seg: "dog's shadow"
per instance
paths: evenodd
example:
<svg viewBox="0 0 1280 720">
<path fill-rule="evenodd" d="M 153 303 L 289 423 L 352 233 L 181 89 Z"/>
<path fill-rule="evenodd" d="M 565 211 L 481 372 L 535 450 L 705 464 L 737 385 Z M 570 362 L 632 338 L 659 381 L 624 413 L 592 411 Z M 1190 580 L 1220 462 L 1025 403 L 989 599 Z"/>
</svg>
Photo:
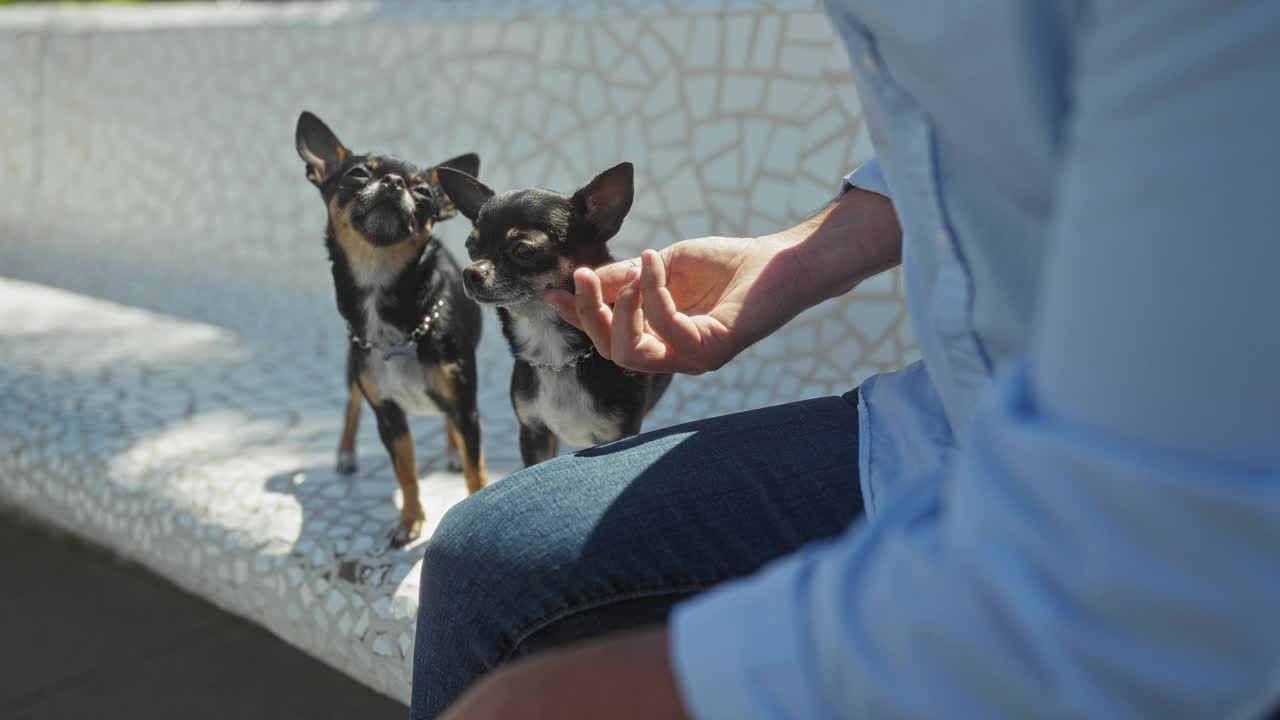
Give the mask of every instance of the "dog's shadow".
<svg viewBox="0 0 1280 720">
<path fill-rule="evenodd" d="M 272 475 L 265 480 L 264 487 L 268 492 L 292 496 L 299 505 L 301 522 L 293 545 L 288 551 L 291 564 L 303 566 L 330 583 L 340 580 L 368 588 L 398 585 L 421 557 L 426 542 L 446 510 L 467 495 L 462 475 L 446 471 L 445 453 L 430 453 L 428 460 L 419 464 L 419 487 L 427 514 L 427 522 L 419 539 L 402 547 L 393 545 L 392 536 L 398 524 L 401 499 L 388 459 L 375 453 L 366 453 L 360 457 L 361 466 L 354 474 L 339 473 L 333 463 L 297 468 Z"/>
</svg>

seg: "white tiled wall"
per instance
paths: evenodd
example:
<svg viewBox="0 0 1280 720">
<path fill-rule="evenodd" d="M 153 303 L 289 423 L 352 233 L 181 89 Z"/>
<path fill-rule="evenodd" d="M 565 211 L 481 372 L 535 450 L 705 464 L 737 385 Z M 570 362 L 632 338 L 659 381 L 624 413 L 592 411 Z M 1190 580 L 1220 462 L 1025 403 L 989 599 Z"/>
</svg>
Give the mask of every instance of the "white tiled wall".
<svg viewBox="0 0 1280 720">
<path fill-rule="evenodd" d="M 715 2 L 680 11 L 658 3 L 572 3 L 573 12 L 555 11 L 555 4 L 442 2 L 415 4 L 325 4 L 237 10 L 167 10 L 162 26 L 147 30 L 148 11 L 53 12 L 65 30 L 35 31 L 34 21 L 0 20 L 0 65 L 8 68 L 0 92 L 0 208 L 0 274 L 48 283 L 217 325 L 266 340 L 285 338 L 339 366 L 344 346 L 321 242 L 324 212 L 293 151 L 292 131 L 299 110 L 308 107 L 330 123 L 348 145 L 434 162 L 468 150 L 482 154 L 482 177 L 497 189 L 533 184 L 569 191 L 603 168 L 625 159 L 637 164 L 637 202 L 614 246 L 620 256 L 702 234 L 763 234 L 798 220 L 830 199 L 841 175 L 869 156 L 870 148 L 843 52 L 821 12 L 812 3 Z M 678 380 L 648 425 L 845 390 L 872 372 L 901 365 L 913 352 L 896 276 L 890 273 L 850 297 L 818 307 L 717 375 Z M 486 430 L 497 437 L 514 431 L 514 421 L 505 399 L 509 360 L 490 316 L 482 370 Z M 459 218 L 441 230 L 456 253 L 467 221 Z"/>
<path fill-rule="evenodd" d="M 342 2 L 99 9 L 29 8 L 0 13 L 0 276 L 51 284 L 151 311 L 120 316 L 105 306 L 50 305 L 30 290 L 8 294 L 14 302 L 40 304 L 42 314 L 7 310 L 0 333 L 3 492 L 69 519 L 180 582 L 256 620 L 394 697 L 406 698 L 417 558 L 413 552 L 387 555 L 369 539 L 388 511 L 389 474 L 372 453 L 368 472 L 388 475 L 373 497 L 344 497 L 334 477 L 313 472 L 304 484 L 277 473 L 303 462 L 327 466 L 336 436 L 345 340 L 336 315 L 321 236 L 325 213 L 294 151 L 293 130 L 300 109 L 316 111 L 351 148 L 400 154 L 425 165 L 471 150 L 482 155 L 482 178 L 497 189 L 534 184 L 568 191 L 621 159 L 637 165 L 637 199 L 613 250 L 623 256 L 693 236 L 763 234 L 795 222 L 831 199 L 840 177 L 871 154 L 843 50 L 814 2 L 739 0 L 570 2 L 436 0 L 432 2 Z M 888 273 L 846 298 L 814 308 L 716 374 L 677 379 L 645 427 L 847 390 L 871 373 L 900 366 L 915 356 L 896 273 Z M 506 395 L 511 360 L 490 315 L 481 354 L 483 424 L 490 465 L 500 470 L 517 467 L 515 423 Z M 442 227 L 448 246 L 459 253 L 467 222 L 460 218 Z M 440 508 L 461 495 L 453 485 L 429 497 Z M 49 328 L 16 327 L 22 317 L 48 318 Z M 341 577 L 341 567 L 374 568 L 357 579 Z M 442 445 L 434 426 L 426 460 Z M 345 516 L 326 503 L 353 504 Z"/>
</svg>

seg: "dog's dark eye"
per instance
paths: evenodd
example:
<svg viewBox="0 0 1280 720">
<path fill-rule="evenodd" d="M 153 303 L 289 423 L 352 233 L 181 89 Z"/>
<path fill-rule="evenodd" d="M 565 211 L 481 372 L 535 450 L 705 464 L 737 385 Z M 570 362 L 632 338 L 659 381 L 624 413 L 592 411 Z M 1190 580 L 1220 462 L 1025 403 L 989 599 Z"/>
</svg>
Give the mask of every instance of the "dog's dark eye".
<svg viewBox="0 0 1280 720">
<path fill-rule="evenodd" d="M 528 244 L 524 242 L 518 242 L 512 246 L 510 253 L 511 257 L 517 261 L 522 262 L 528 262 L 535 254 L 533 248 Z"/>
<path fill-rule="evenodd" d="M 347 171 L 345 177 L 352 180 L 363 182 L 367 182 L 372 176 L 371 171 L 366 167 L 362 165 L 356 165 Z"/>
<path fill-rule="evenodd" d="M 413 193 L 415 200 L 426 205 L 433 206 L 434 204 L 434 197 L 429 187 L 425 185 L 420 185 L 413 188 Z"/>
<path fill-rule="evenodd" d="M 476 239 L 474 235 L 470 235 L 465 242 L 465 248 L 470 259 L 474 262 L 479 260 L 476 244 Z"/>
</svg>

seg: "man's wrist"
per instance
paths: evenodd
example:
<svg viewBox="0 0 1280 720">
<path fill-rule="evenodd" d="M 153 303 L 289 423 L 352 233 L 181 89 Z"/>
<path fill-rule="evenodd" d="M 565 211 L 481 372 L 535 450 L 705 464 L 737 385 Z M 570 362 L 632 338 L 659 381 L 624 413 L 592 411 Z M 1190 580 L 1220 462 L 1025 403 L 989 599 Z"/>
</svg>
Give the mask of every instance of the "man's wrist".
<svg viewBox="0 0 1280 720">
<path fill-rule="evenodd" d="M 826 208 L 808 220 L 771 237 L 790 246 L 786 252 L 793 257 L 803 276 L 804 283 L 816 293 L 815 303 L 845 294 L 862 281 L 901 263 L 901 230 L 891 201 L 883 195 L 851 186 Z"/>
</svg>

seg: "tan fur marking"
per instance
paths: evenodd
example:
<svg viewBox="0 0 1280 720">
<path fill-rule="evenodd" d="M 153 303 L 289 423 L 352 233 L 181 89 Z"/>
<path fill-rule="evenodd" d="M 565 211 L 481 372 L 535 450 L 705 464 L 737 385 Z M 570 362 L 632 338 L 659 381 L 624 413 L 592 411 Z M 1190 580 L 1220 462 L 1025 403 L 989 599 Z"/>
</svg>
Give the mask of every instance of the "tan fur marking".
<svg viewBox="0 0 1280 720">
<path fill-rule="evenodd" d="M 456 379 L 460 368 L 455 364 L 433 366 L 428 370 L 427 381 L 428 385 L 432 390 L 451 402 L 456 399 Z"/>
<path fill-rule="evenodd" d="M 346 148 L 339 143 L 335 149 L 338 162 L 340 163 L 344 161 L 348 155 L 348 152 Z"/>
<path fill-rule="evenodd" d="M 376 160 L 370 160 L 367 164 L 370 169 L 377 169 L 380 163 Z"/>
<path fill-rule="evenodd" d="M 400 528 L 407 531 L 409 541 L 420 537 L 425 515 L 420 499 L 416 469 L 413 440 L 408 432 L 392 441 L 391 445 L 393 466 L 397 481 L 402 491 L 403 503 L 400 513 Z"/>
<path fill-rule="evenodd" d="M 468 490 L 472 494 L 488 485 L 482 448 L 476 448 L 477 461 L 472 464 L 464 436 L 451 421 L 445 420 L 448 447 L 458 449 Z M 431 368 L 428 375 L 428 382 L 432 390 L 450 401 L 454 400 L 457 395 L 456 384 L 459 376 L 460 368 L 455 363 Z"/>
<path fill-rule="evenodd" d="M 363 395 L 371 404 L 376 406 L 381 404 L 382 398 L 376 383 L 372 375 L 366 370 L 360 373 L 357 379 L 359 387 Z"/>
<path fill-rule="evenodd" d="M 446 429 L 453 437 L 453 442 L 459 449 L 466 483 L 469 494 L 473 494 L 486 487 L 488 483 L 482 448 L 477 448 L 477 462 L 472 463 L 465 439 L 462 435 L 451 423 L 446 423 Z"/>
<path fill-rule="evenodd" d="M 338 206 L 336 194 L 329 202 L 329 211 L 337 243 L 346 256 L 358 283 L 365 284 L 371 279 L 379 276 L 394 277 L 409 264 L 417 261 L 427 240 L 425 233 L 409 240 L 387 247 L 378 247 L 369 242 L 367 238 L 350 223 L 350 204 L 345 207 Z"/>
<path fill-rule="evenodd" d="M 560 279 L 567 281 L 571 286 L 574 273 L 579 265 L 574 259 L 566 257 L 561 257 L 558 263 L 559 267 Z"/>
<path fill-rule="evenodd" d="M 400 512 L 399 528 L 405 532 L 406 543 L 420 537 L 425 517 L 425 512 L 421 504 L 416 472 L 416 462 L 412 434 L 407 433 L 391 441 L 391 457 L 395 476 L 402 492 L 404 502 Z M 364 370 L 358 377 L 358 388 L 370 403 L 378 405 L 383 401 L 371 374 Z"/>
</svg>

